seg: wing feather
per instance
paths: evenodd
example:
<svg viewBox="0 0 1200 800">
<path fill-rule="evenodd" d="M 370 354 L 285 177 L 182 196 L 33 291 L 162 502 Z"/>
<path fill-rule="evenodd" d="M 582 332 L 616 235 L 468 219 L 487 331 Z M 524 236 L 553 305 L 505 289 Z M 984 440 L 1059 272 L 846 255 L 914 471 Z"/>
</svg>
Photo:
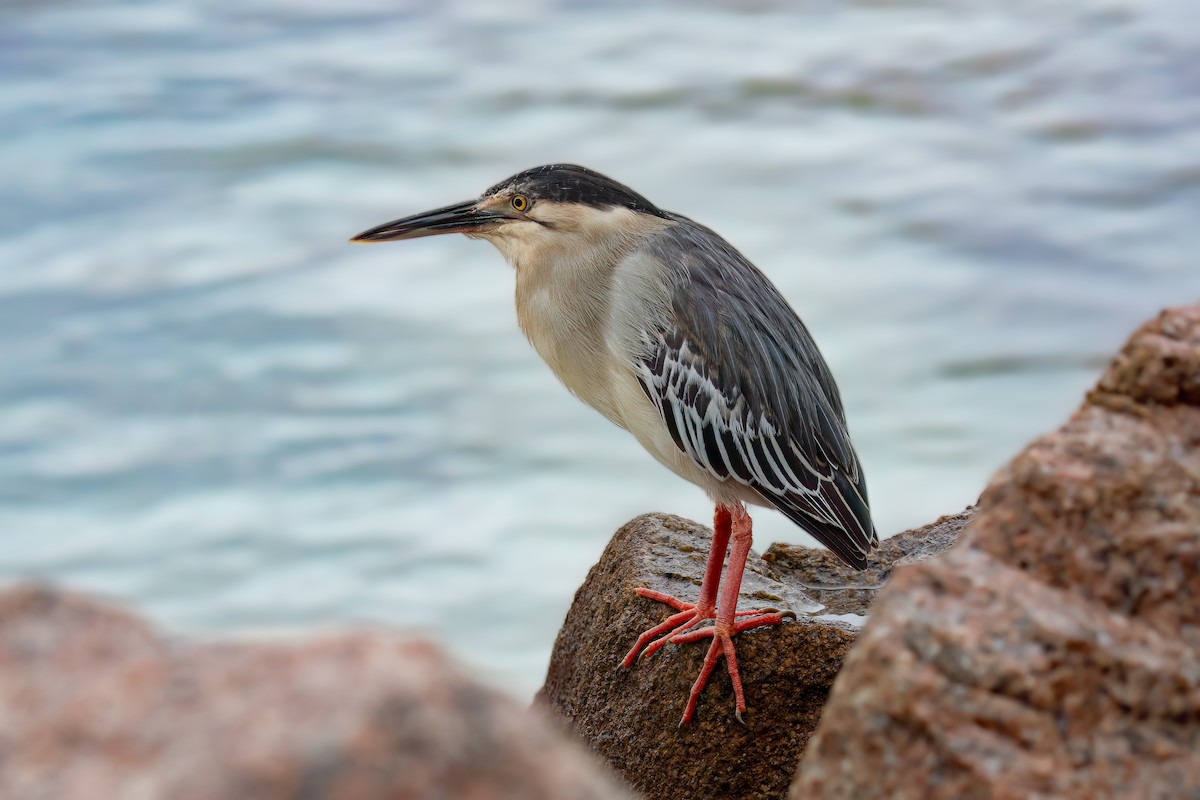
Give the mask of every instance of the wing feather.
<svg viewBox="0 0 1200 800">
<path fill-rule="evenodd" d="M 664 320 L 644 333 L 643 349 L 634 367 L 645 392 L 658 409 L 676 445 L 716 479 L 736 481 L 750 487 L 848 563 L 861 569 L 878 539 L 870 516 L 865 479 L 849 437 L 836 384 L 810 333 L 774 287 L 751 263 L 714 233 L 680 216 L 676 223 L 650 239 L 644 249 L 665 268 L 670 284 L 670 303 Z"/>
</svg>

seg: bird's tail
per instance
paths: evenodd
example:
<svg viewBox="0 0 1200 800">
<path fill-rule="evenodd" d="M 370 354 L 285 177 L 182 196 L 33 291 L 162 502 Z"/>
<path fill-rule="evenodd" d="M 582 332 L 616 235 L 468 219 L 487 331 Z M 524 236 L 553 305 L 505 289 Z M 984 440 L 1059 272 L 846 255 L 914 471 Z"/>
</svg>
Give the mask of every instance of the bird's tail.
<svg viewBox="0 0 1200 800">
<path fill-rule="evenodd" d="M 817 515 L 814 499 L 811 495 L 763 495 L 782 513 L 828 548 L 847 564 L 861 570 L 868 566 L 867 556 L 878 544 L 878 536 L 872 520 L 867 498 L 865 481 L 861 479 L 856 485 L 840 472 L 834 472 L 831 480 L 821 482 L 819 492 L 823 501 L 822 510 L 829 509 L 835 521 L 831 521 L 828 514 Z"/>
</svg>

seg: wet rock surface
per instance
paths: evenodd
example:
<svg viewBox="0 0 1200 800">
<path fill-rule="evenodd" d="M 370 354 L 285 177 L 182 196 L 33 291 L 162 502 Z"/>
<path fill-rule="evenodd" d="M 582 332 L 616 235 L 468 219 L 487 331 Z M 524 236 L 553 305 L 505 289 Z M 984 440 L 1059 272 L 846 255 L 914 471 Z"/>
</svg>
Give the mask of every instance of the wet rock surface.
<svg viewBox="0 0 1200 800">
<path fill-rule="evenodd" d="M 672 612 L 665 605 L 635 596 L 634 589 L 643 585 L 693 602 L 697 598 L 711 536 L 710 529 L 676 516 L 652 514 L 635 519 L 619 530 L 579 591 L 556 642 L 546 681 L 537 701 L 565 719 L 575 734 L 607 760 L 629 784 L 648 798 L 778 798 L 785 796 L 799 757 L 819 719 L 832 682 L 861 625 L 863 612 L 877 588 L 880 584 L 895 561 L 930 555 L 950 546 L 969 515 L 961 515 L 890 539 L 864 574 L 841 568 L 827 552 L 782 545 L 772 546 L 765 561 L 750 553 L 739 608 L 771 606 L 796 611 L 799 619 L 778 627 L 747 631 L 734 639 L 748 707 L 744 725 L 735 721 L 732 688 L 722 660 L 700 698 L 694 722 L 681 729 L 678 724 L 690 686 L 699 672 L 708 643 L 670 646 L 626 672 L 618 666 L 640 632 L 660 622 Z M 804 586 L 842 586 L 813 591 Z"/>
<path fill-rule="evenodd" d="M 897 570 L 873 608 L 870 620 L 848 660 L 802 763 L 790 798 L 1011 798 L 1200 797 L 1200 305 L 1167 312 L 1137 331 L 1081 407 L 1062 428 L 1035 441 L 993 478 L 960 545 L 938 559 Z"/>
<path fill-rule="evenodd" d="M 945 516 L 926 526 L 901 533 L 883 540 L 871 557 L 867 569 L 859 571 L 848 566 L 827 550 L 777 543 L 771 545 L 762 557 L 786 583 L 802 588 L 808 596 L 825 606 L 823 614 L 853 614 L 864 615 L 895 567 L 928 559 L 949 549 L 975 514 L 973 507 L 957 514 Z"/>
<path fill-rule="evenodd" d="M 0 591 L 0 796 L 8 800 L 93 800 L 107 798 L 367 800 L 433 798 L 532 800 L 626 798 L 626 792 L 605 770 L 550 723 L 460 675 L 433 646 L 380 633 L 346 633 L 286 642 L 205 644 L 164 637 L 135 616 L 88 598 L 32 586 Z"/>
</svg>

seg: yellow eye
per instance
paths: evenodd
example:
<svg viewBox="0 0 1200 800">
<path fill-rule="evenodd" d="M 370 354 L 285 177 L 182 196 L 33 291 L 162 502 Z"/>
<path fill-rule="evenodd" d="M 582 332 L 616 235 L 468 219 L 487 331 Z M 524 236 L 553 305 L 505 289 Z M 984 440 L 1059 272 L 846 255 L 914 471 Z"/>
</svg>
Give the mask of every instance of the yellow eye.
<svg viewBox="0 0 1200 800">
<path fill-rule="evenodd" d="M 520 212 L 526 211 L 530 205 L 528 198 L 523 195 L 514 195 L 511 200 L 511 204 L 514 209 Z"/>
</svg>

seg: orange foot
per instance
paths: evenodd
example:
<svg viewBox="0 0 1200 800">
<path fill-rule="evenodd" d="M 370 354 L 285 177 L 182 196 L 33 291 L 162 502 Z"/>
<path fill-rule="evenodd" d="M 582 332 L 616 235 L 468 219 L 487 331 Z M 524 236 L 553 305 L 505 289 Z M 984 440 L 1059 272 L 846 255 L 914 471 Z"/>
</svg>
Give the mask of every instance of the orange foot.
<svg viewBox="0 0 1200 800">
<path fill-rule="evenodd" d="M 667 604 L 678 611 L 658 625 L 643 632 L 622 662 L 624 668 L 631 668 L 641 653 L 641 658 L 649 658 L 668 643 L 682 644 L 713 638 L 699 676 L 692 687 L 680 725 L 685 725 L 693 718 L 697 700 L 712 672 L 720 655 L 724 654 L 734 691 L 736 704 L 735 715 L 740 722 L 746 708 L 732 638 L 737 633 L 757 627 L 780 625 L 784 619 L 795 619 L 796 615 L 791 611 L 781 612 L 776 609 L 760 609 L 735 611 L 728 621 L 717 619 L 715 624 L 692 630 L 693 626 L 702 621 L 725 615 L 717 615 L 715 607 L 702 608 L 698 604 L 685 602 L 664 593 L 639 587 L 636 592 L 640 596 Z"/>
</svg>

